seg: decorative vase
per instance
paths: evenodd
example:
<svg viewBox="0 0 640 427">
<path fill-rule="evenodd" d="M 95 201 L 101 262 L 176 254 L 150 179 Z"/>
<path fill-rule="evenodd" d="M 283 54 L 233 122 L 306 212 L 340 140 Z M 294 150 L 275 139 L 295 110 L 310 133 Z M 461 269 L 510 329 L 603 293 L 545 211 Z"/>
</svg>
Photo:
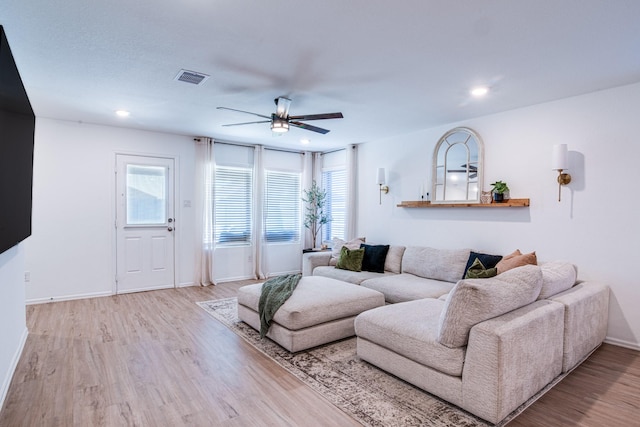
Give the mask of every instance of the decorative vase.
<svg viewBox="0 0 640 427">
<path fill-rule="evenodd" d="M 492 201 L 492 192 L 490 191 L 482 191 L 480 199 L 480 202 L 483 204 L 490 204 Z"/>
<path fill-rule="evenodd" d="M 500 203 L 504 201 L 504 194 L 502 193 L 493 193 L 493 200 L 498 203 Z"/>
</svg>

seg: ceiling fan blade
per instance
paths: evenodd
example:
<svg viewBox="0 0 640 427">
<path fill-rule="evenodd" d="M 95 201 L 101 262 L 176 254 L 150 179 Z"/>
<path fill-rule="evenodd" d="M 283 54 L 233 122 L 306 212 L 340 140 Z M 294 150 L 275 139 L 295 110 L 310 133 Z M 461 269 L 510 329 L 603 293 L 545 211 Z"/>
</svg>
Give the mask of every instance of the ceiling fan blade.
<svg viewBox="0 0 640 427">
<path fill-rule="evenodd" d="M 339 112 L 335 113 L 329 113 L 319 114 L 307 115 L 295 116 L 291 116 L 288 118 L 295 120 L 302 120 L 306 121 L 311 120 L 332 119 L 343 118 L 343 114 Z"/>
<path fill-rule="evenodd" d="M 299 122 L 289 121 L 290 125 L 307 130 L 312 131 L 323 134 L 330 132 L 329 130 L 317 127 L 303 123 Z"/>
<path fill-rule="evenodd" d="M 221 126 L 227 127 L 232 126 L 236 126 L 252 124 L 265 123 L 269 123 L 272 121 L 270 120 L 266 120 L 262 121 L 246 122 L 240 123 L 228 124 L 224 124 Z"/>
<path fill-rule="evenodd" d="M 274 100 L 276 104 L 277 108 L 276 109 L 276 115 L 280 118 L 287 118 L 288 116 L 289 108 L 291 101 L 290 99 L 283 97 L 279 97 Z"/>
<path fill-rule="evenodd" d="M 254 115 L 260 117 L 266 118 L 267 119 L 271 119 L 271 117 L 269 116 L 264 115 L 256 113 L 241 110 L 225 107 L 217 107 L 217 109 L 226 110 L 244 113 Z"/>
</svg>

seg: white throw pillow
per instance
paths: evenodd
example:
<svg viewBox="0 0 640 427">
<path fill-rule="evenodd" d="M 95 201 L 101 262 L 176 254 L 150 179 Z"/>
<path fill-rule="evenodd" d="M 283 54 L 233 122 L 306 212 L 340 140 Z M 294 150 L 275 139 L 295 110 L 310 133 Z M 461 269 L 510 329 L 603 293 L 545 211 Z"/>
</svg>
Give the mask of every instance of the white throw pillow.
<svg viewBox="0 0 640 427">
<path fill-rule="evenodd" d="M 335 266 L 340 255 L 342 247 L 344 246 L 351 250 L 355 249 L 359 249 L 361 244 L 365 243 L 366 237 L 358 237 L 347 242 L 339 238 L 333 238 L 332 243 L 332 255 L 330 261 L 330 265 Z"/>
<path fill-rule="evenodd" d="M 405 246 L 399 246 L 391 245 L 387 253 L 385 261 L 384 270 L 387 271 L 398 274 L 401 272 L 402 260 L 405 250 Z"/>
<path fill-rule="evenodd" d="M 470 279 L 460 280 L 449 293 L 442 311 L 439 324 L 438 341 L 447 347 L 454 348 L 467 345 L 471 328 L 481 322 L 501 315 L 534 302 L 540 293 L 543 280 L 540 266 L 526 265 L 505 272 L 492 278 L 482 279 Z"/>
<path fill-rule="evenodd" d="M 545 299 L 571 288 L 575 284 L 577 277 L 577 267 L 571 263 L 560 261 L 552 261 L 540 264 L 543 278 L 542 288 L 538 299 Z"/>
</svg>

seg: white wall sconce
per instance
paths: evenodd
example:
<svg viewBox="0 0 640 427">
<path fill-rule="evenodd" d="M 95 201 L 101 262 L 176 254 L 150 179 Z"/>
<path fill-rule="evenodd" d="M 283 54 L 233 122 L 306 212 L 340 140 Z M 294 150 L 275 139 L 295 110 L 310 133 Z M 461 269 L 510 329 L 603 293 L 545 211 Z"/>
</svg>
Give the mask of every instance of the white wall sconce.
<svg viewBox="0 0 640 427">
<path fill-rule="evenodd" d="M 559 186 L 558 195 L 558 201 L 561 202 L 561 187 L 570 183 L 571 181 L 571 175 L 567 173 L 563 173 L 563 171 L 568 169 L 568 153 L 567 144 L 558 144 L 553 146 L 552 159 L 552 169 L 558 171 L 558 175 L 557 180 Z"/>
<path fill-rule="evenodd" d="M 381 197 L 382 193 L 383 193 L 387 194 L 389 191 L 389 187 L 384 183 L 386 183 L 385 176 L 385 168 L 378 168 L 377 171 L 377 183 L 379 186 L 380 195 L 380 199 L 379 204 L 381 204 Z"/>
</svg>

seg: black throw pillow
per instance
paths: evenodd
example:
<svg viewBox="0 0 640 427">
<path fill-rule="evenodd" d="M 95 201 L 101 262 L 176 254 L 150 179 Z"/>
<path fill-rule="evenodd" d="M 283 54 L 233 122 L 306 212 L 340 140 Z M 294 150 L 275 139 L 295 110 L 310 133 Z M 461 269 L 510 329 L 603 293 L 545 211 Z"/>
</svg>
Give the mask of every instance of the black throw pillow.
<svg viewBox="0 0 640 427">
<path fill-rule="evenodd" d="M 471 251 L 470 255 L 467 262 L 462 278 L 465 279 L 467 272 L 476 259 L 477 259 L 481 262 L 485 269 L 490 269 L 495 267 L 498 262 L 502 259 L 502 255 L 492 255 L 488 254 L 478 253 Z"/>
<path fill-rule="evenodd" d="M 361 244 L 359 248 L 364 248 L 364 255 L 362 265 L 362 270 L 367 271 L 380 273 L 384 273 L 384 267 L 387 254 L 389 249 L 389 245 L 375 245 Z"/>
</svg>

